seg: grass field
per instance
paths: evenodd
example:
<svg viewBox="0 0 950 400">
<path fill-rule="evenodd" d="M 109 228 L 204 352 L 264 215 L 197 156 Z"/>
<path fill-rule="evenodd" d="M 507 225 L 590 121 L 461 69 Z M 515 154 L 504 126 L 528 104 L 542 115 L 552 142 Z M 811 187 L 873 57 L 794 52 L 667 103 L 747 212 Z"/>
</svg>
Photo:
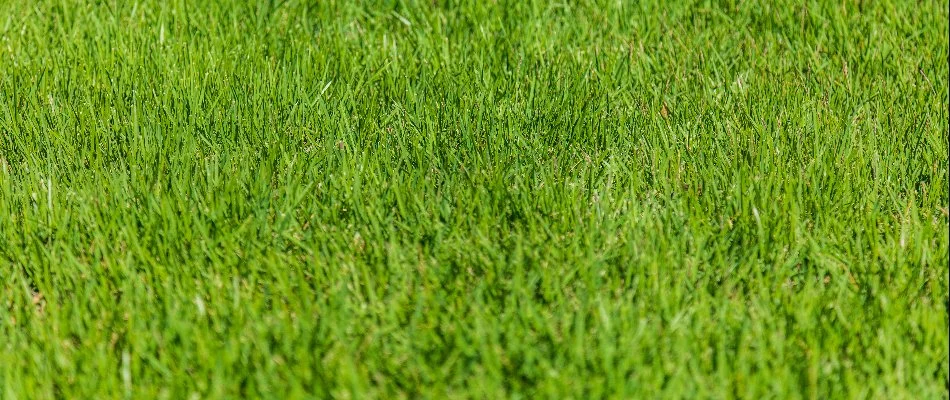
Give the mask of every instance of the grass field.
<svg viewBox="0 0 950 400">
<path fill-rule="evenodd" d="M 385 1 L 0 0 L 0 398 L 620 398 L 948 398 L 948 9 L 944 1 L 535 1 L 531 0 Z"/>
</svg>

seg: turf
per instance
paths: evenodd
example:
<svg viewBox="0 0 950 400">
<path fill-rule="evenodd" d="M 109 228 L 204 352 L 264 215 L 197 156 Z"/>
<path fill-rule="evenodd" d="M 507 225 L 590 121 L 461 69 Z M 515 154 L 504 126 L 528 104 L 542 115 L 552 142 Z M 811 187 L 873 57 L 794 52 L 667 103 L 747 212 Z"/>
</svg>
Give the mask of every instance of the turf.
<svg viewBox="0 0 950 400">
<path fill-rule="evenodd" d="M 474 1 L 185 1 L 1 0 L 0 5 L 0 398 L 123 398 L 943 398 L 948 394 L 948 9 L 943 1 Z"/>
</svg>

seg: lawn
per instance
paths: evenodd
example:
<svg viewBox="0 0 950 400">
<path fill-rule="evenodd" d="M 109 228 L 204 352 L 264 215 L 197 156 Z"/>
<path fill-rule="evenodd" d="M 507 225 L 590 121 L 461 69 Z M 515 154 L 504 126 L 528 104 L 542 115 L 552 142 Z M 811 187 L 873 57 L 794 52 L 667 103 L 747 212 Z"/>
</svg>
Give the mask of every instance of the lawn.
<svg viewBox="0 0 950 400">
<path fill-rule="evenodd" d="M 0 398 L 241 398 L 803 398 L 948 399 L 948 265 L 950 254 L 948 147 L 948 7 L 943 1 L 782 1 L 275 0 L 0 0 Z"/>
</svg>

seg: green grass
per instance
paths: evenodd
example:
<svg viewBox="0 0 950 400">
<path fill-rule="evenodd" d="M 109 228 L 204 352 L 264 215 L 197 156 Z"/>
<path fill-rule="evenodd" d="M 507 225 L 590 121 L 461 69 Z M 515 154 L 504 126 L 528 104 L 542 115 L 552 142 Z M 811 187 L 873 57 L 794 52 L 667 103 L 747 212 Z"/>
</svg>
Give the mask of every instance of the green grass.
<svg viewBox="0 0 950 400">
<path fill-rule="evenodd" d="M 0 397 L 7 399 L 76 398 L 658 398 L 948 398 L 948 10 L 944 1 L 564 1 L 187 1 L 0 0 Z"/>
</svg>

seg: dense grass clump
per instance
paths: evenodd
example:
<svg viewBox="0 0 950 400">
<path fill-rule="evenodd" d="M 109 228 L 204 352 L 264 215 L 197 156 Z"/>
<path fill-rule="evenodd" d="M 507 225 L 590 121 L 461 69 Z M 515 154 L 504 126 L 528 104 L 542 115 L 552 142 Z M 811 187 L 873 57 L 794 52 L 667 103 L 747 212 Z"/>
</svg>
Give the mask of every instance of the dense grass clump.
<svg viewBox="0 0 950 400">
<path fill-rule="evenodd" d="M 0 398 L 136 398 L 333 397 L 344 398 L 947 398 L 948 368 L 948 10 L 944 1 L 487 1 L 1 0 L 0 22 Z"/>
</svg>

